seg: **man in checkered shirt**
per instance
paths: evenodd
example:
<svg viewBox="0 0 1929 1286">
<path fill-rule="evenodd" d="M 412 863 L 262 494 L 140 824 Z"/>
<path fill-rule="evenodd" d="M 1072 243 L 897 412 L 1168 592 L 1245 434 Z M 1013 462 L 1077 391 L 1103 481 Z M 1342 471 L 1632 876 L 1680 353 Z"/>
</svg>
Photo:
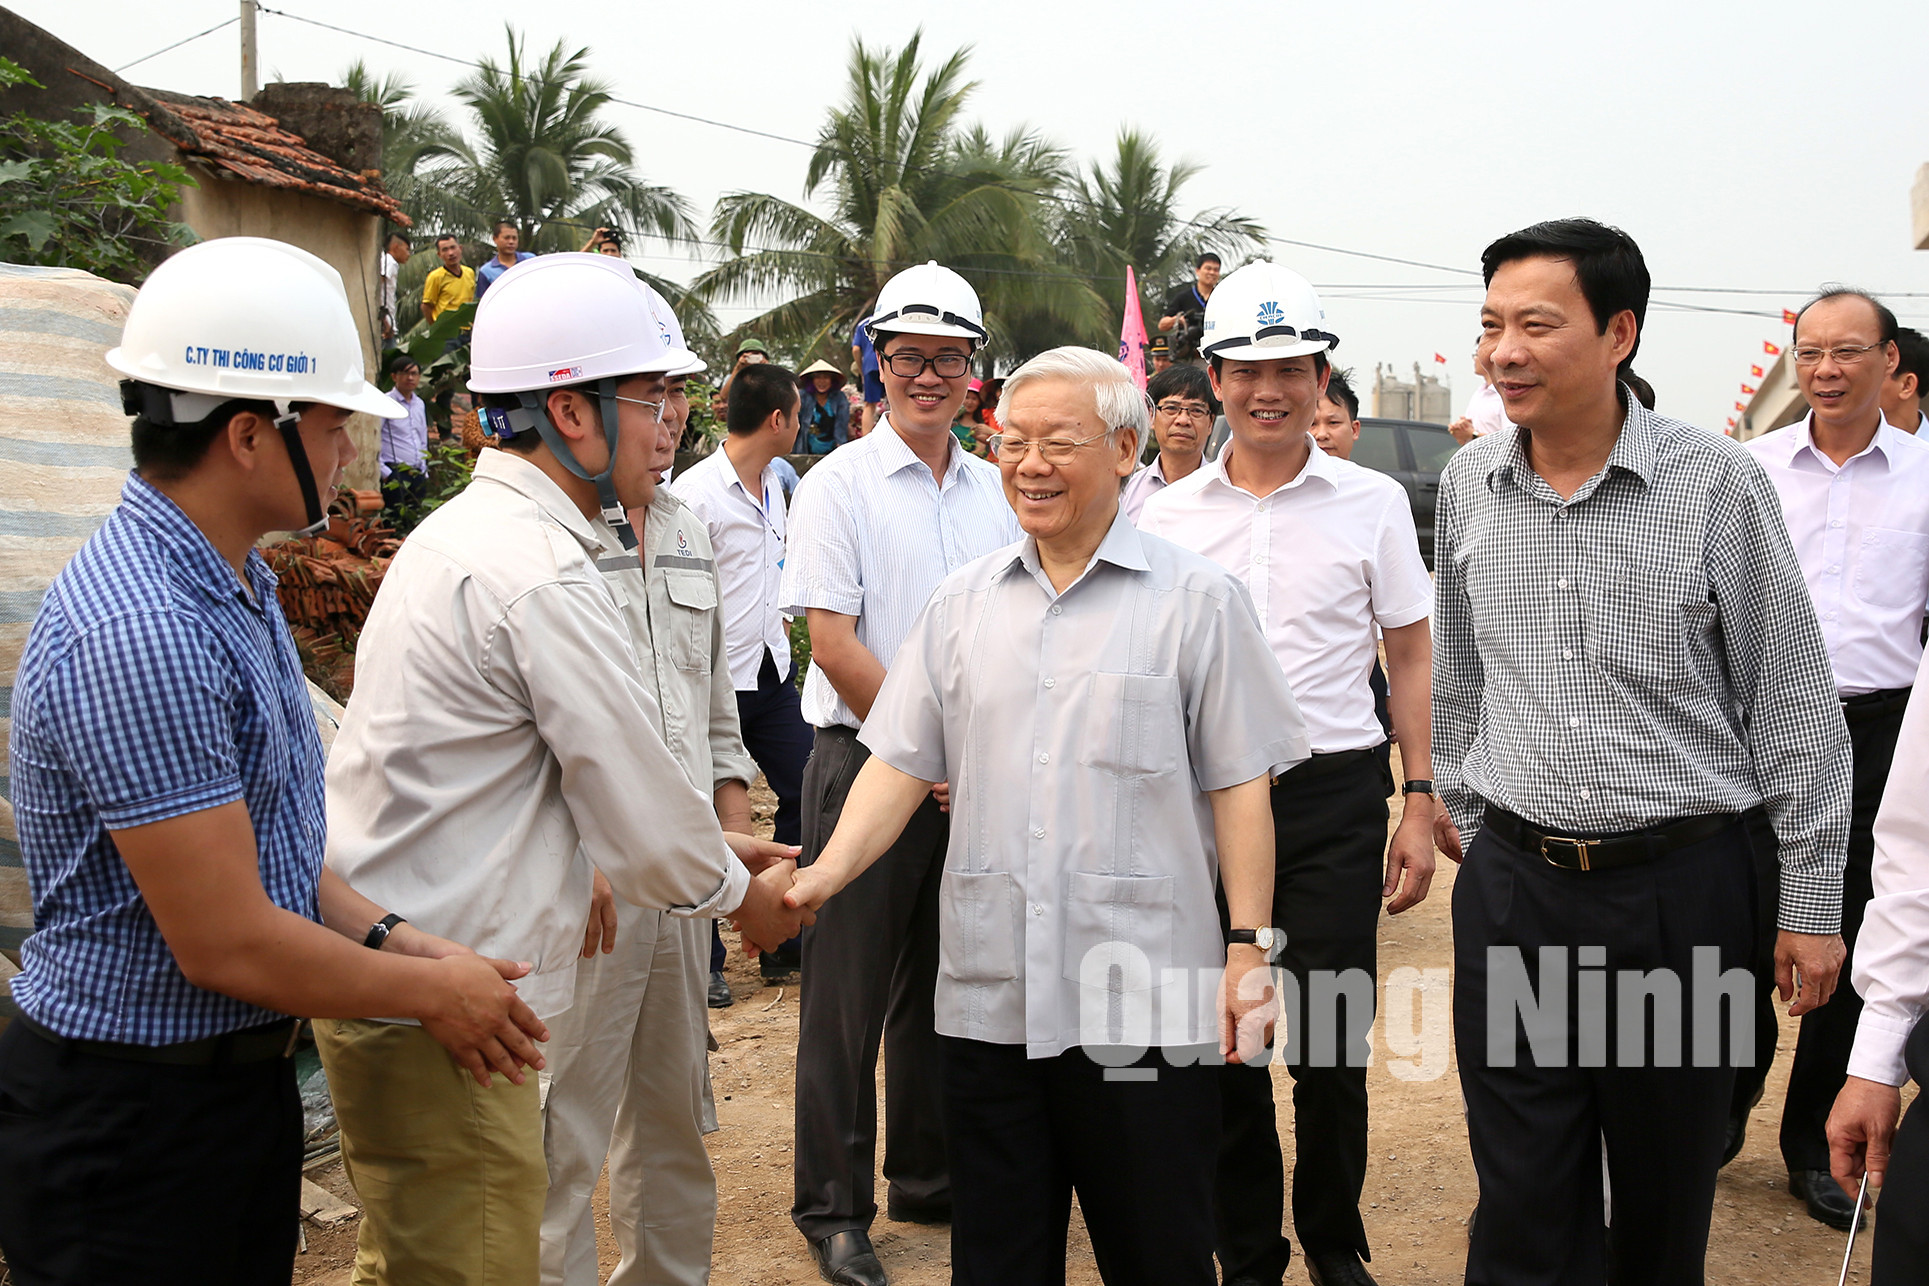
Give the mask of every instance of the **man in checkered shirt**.
<svg viewBox="0 0 1929 1286">
<path fill-rule="evenodd" d="M 1850 807 L 1850 746 L 1824 643 L 1768 477 L 1737 443 L 1646 411 L 1624 385 L 1645 315 L 1650 280 L 1637 245 L 1620 231 L 1579 218 L 1536 225 L 1498 240 L 1484 252 L 1483 353 L 1514 426 L 1466 447 L 1443 473 L 1437 521 L 1433 760 L 1447 814 L 1438 839 L 1451 857 L 1470 836 L 1454 896 L 1456 1045 L 1482 1202 L 1469 1244 L 1468 1283 L 1581 1282 L 1623 1281 L 1700 1282 L 1735 1059 L 1751 1058 L 1749 960 L 1757 903 L 1743 815 L 1764 810 L 1780 851 L 1778 978 L 1795 1015 L 1827 1001 L 1842 963 L 1841 890 Z M 1614 1227 L 1603 1229 L 1600 1174 L 1603 1143 L 1613 1188 Z"/>
</svg>

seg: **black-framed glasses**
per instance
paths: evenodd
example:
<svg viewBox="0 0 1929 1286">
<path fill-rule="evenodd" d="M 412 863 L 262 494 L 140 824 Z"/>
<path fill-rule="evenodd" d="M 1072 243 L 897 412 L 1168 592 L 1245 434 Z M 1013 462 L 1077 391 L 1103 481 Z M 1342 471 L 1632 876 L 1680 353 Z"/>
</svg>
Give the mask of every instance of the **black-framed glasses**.
<svg viewBox="0 0 1929 1286">
<path fill-rule="evenodd" d="M 894 375 L 903 379 L 917 379 L 928 366 L 942 378 L 951 379 L 963 376 L 968 373 L 970 360 L 968 355 L 951 353 L 930 357 L 913 352 L 900 351 L 883 359 Z"/>
<path fill-rule="evenodd" d="M 1047 464 L 1061 466 L 1071 463 L 1080 447 L 1108 436 L 1112 430 L 1105 430 L 1082 439 L 1050 438 L 1031 440 L 1002 433 L 989 438 L 990 449 L 999 457 L 999 464 L 1021 464 L 1034 445 Z"/>
<path fill-rule="evenodd" d="M 1211 417 L 1212 412 L 1209 407 L 1195 403 L 1184 403 L 1173 401 L 1166 401 L 1157 404 L 1155 409 L 1170 419 L 1188 418 L 1195 420 L 1205 420 Z"/>
<path fill-rule="evenodd" d="M 1790 350 L 1790 356 L 1796 365 L 1805 367 L 1819 364 L 1825 354 L 1838 365 L 1845 366 L 1857 364 L 1870 354 L 1884 348 L 1889 341 L 1879 341 L 1875 344 L 1862 346 L 1840 345 L 1825 349 L 1817 347 L 1798 347 Z"/>
</svg>

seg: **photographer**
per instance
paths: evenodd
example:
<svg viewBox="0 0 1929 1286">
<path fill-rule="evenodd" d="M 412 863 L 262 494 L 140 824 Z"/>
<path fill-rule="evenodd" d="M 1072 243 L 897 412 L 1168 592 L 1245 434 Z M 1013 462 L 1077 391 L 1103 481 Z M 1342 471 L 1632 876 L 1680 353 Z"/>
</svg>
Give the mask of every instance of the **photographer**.
<svg viewBox="0 0 1929 1286">
<path fill-rule="evenodd" d="M 1179 287 L 1166 302 L 1166 314 L 1158 318 L 1157 329 L 1167 334 L 1171 360 L 1175 362 L 1188 362 L 1204 368 L 1204 359 L 1199 356 L 1199 342 L 1203 329 L 1205 308 L 1220 277 L 1221 261 L 1218 255 L 1208 252 L 1199 257 L 1195 265 L 1195 284 Z"/>
</svg>

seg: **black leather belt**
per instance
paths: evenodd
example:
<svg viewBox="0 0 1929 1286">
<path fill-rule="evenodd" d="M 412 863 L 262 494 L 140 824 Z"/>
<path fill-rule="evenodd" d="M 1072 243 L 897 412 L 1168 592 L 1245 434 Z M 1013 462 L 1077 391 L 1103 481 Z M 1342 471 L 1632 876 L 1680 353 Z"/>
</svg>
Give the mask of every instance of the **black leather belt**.
<svg viewBox="0 0 1929 1286">
<path fill-rule="evenodd" d="M 1906 708 L 1912 688 L 1905 687 L 1896 689 L 1882 690 L 1841 698 L 1845 719 L 1850 722 L 1861 722 L 1901 712 Z"/>
<path fill-rule="evenodd" d="M 72 1038 L 54 1032 L 28 1017 L 23 1011 L 13 1021 L 37 1037 L 66 1050 L 125 1061 L 184 1066 L 208 1066 L 262 1062 L 292 1056 L 300 1032 L 301 1019 L 285 1019 L 252 1028 L 191 1041 L 154 1046 Z"/>
<path fill-rule="evenodd" d="M 1716 814 L 1685 818 L 1618 835 L 1596 837 L 1568 836 L 1548 831 L 1490 802 L 1486 807 L 1484 827 L 1503 840 L 1560 868 L 1585 872 L 1621 868 L 1645 863 L 1682 846 L 1713 837 L 1742 823 L 1740 814 Z"/>
</svg>

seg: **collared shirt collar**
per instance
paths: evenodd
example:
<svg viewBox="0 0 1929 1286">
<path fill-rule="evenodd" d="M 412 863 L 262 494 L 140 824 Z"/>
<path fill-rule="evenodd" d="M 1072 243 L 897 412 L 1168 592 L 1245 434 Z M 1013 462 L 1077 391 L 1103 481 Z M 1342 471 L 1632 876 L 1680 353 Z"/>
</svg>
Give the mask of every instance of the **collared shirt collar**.
<svg viewBox="0 0 1929 1286">
<path fill-rule="evenodd" d="M 552 479 L 532 463 L 505 449 L 482 451 L 474 470 L 474 477 L 499 483 L 525 496 L 566 529 L 592 554 L 602 550 L 606 542 L 598 536 L 594 525 Z"/>
<path fill-rule="evenodd" d="M 175 502 L 135 472 L 130 472 L 122 490 L 122 504 L 171 548 L 205 594 L 220 602 L 244 590 L 233 566 L 216 550 L 207 536 Z M 244 562 L 247 586 L 254 596 L 256 607 L 274 593 L 278 580 L 259 551 L 251 548 Z"/>
<path fill-rule="evenodd" d="M 1618 468 L 1637 476 L 1645 486 L 1652 486 L 1658 459 L 1659 431 L 1654 413 L 1641 404 L 1627 385 L 1621 385 L 1621 399 L 1626 409 L 1619 434 L 1599 478 Z M 1507 445 L 1488 472 L 1486 480 L 1490 490 L 1497 490 L 1498 481 L 1504 476 L 1512 478 L 1524 490 L 1531 490 L 1531 485 L 1522 480 L 1536 476 L 1526 457 L 1522 427 L 1516 426 L 1507 431 Z M 1570 503 L 1585 498 L 1595 487 L 1590 483 L 1585 485 L 1570 499 Z"/>
<path fill-rule="evenodd" d="M 922 460 L 891 424 L 888 415 L 881 419 L 871 435 L 881 439 L 877 449 L 883 460 L 886 474 L 895 473 L 914 464 L 923 464 Z M 966 454 L 955 435 L 946 430 L 947 462 L 941 487 L 964 471 L 963 460 Z"/>
<path fill-rule="evenodd" d="M 1832 472 L 1863 456 L 1874 456 L 1880 459 L 1885 469 L 1892 468 L 1896 462 L 1894 454 L 1904 434 L 1884 419 L 1880 420 L 1869 444 L 1841 466 L 1837 466 L 1813 442 L 1813 411 L 1793 426 L 1788 438 L 1790 465 L 1806 450 L 1814 460 Z"/>
<path fill-rule="evenodd" d="M 1116 512 L 1112 523 L 1089 563 L 1073 585 L 1083 580 L 1098 563 L 1105 562 L 1129 571 L 1144 572 L 1151 568 L 1145 553 L 1142 534 L 1126 515 L 1122 507 Z M 1007 571 L 1023 570 L 1038 580 L 1043 574 L 1036 539 L 1028 534 L 1017 546 L 1007 566 Z M 1041 583 L 1049 587 L 1049 580 L 1041 579 Z"/>
<path fill-rule="evenodd" d="M 1339 466 L 1336 458 L 1328 455 L 1308 432 L 1309 457 L 1297 475 L 1291 480 L 1267 495 L 1274 495 L 1296 488 L 1309 479 L 1318 479 L 1337 489 Z M 1263 499 L 1268 497 L 1253 497 L 1251 493 L 1231 482 L 1226 466 L 1236 447 L 1236 440 L 1229 437 L 1216 458 L 1203 464 L 1212 480 L 1250 498 Z"/>
</svg>

